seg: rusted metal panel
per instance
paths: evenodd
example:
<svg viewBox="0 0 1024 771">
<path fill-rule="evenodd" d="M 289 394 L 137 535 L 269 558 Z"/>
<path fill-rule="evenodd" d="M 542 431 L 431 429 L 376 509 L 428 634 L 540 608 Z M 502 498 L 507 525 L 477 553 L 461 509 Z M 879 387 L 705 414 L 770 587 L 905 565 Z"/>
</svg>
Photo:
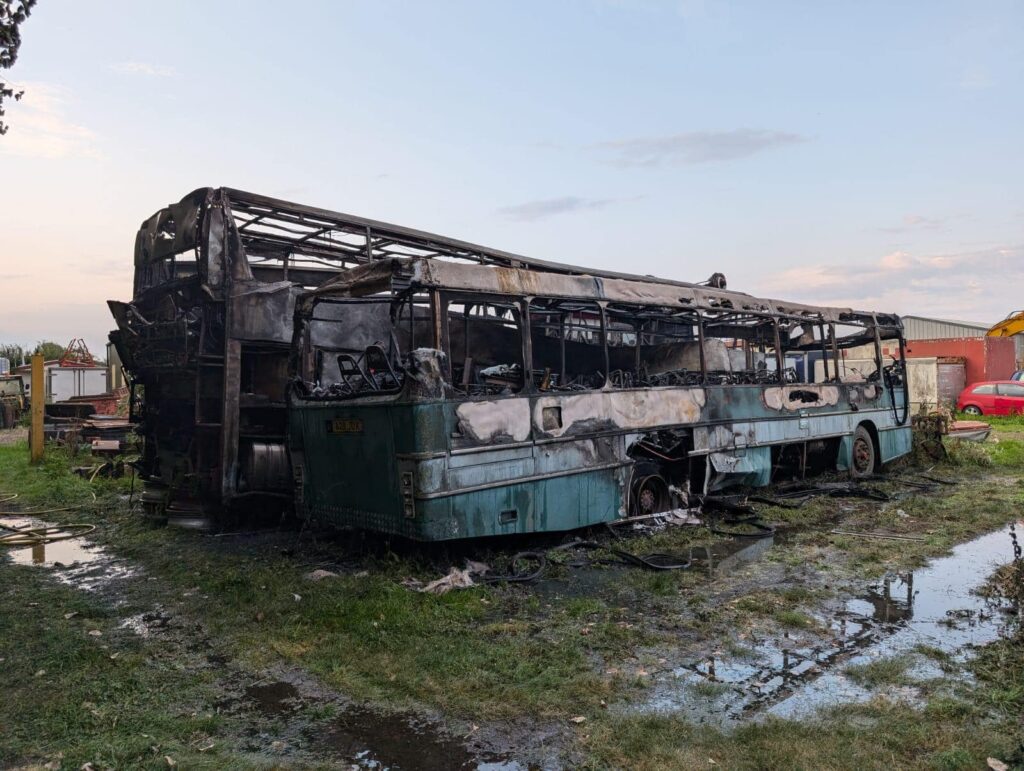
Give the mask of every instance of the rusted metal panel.
<svg viewBox="0 0 1024 771">
<path fill-rule="evenodd" d="M 955 407 L 958 396 L 966 386 L 966 371 L 964 361 L 939 360 L 936 365 L 937 369 L 937 404 L 948 407 Z"/>
</svg>

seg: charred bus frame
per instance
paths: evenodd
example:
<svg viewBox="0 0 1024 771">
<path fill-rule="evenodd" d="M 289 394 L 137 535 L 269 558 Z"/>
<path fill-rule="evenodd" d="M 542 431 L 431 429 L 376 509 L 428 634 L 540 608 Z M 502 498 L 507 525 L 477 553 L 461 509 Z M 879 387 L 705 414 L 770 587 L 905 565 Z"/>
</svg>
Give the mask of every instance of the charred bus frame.
<svg viewBox="0 0 1024 771">
<path fill-rule="evenodd" d="M 548 529 L 583 520 L 563 517 L 541 524 L 536 503 L 497 508 L 498 526 L 412 525 L 404 512 L 398 525 L 372 509 L 349 504 L 316 510 L 318 491 L 344 488 L 345 470 L 336 464 L 330 482 L 315 481 L 320 471 L 308 467 L 310 434 L 300 425 L 321 409 L 338 413 L 318 423 L 335 443 L 321 446 L 328 455 L 358 434 L 359 419 L 344 417 L 360 404 L 392 404 L 391 422 L 417 415 L 407 448 L 396 450 L 394 423 L 374 433 L 392 449 L 378 461 L 391 469 L 370 497 L 393 498 L 392 476 L 402 503 L 457 498 L 461 481 L 435 497 L 422 474 L 442 474 L 447 482 L 533 465 L 529 476 L 552 480 L 591 473 L 560 474 L 566 451 L 600 459 L 619 470 L 582 493 L 581 501 L 614 499 L 601 516 L 631 511 L 635 505 L 660 506 L 678 494 L 653 481 L 634 490 L 635 476 L 658 478 L 658 457 L 675 434 L 686 439 L 688 480 L 696 479 L 693 463 L 703 463 L 711 488 L 742 476 L 743 456 L 762 453 L 756 430 L 745 439 L 735 412 L 745 385 L 761 399 L 769 386 L 778 387 L 782 413 L 792 417 L 829 407 L 834 416 L 881 411 L 882 393 L 892 402 L 891 422 L 875 426 L 872 457 L 896 457 L 910 441 L 897 405 L 904 396 L 898 367 L 878 368 L 860 384 L 838 384 L 842 347 L 866 343 L 877 352 L 879 340 L 901 337 L 899 318 L 767 301 L 710 287 L 536 260 L 425 232 L 227 188 L 201 188 L 146 220 L 137 234 L 133 299 L 109 303 L 118 328 L 111 336 L 132 383 L 132 414 L 145 443 L 139 466 L 147 512 L 189 524 L 230 508 L 246 511 L 296 506 L 301 514 L 352 523 L 343 510 L 359 511 L 356 524 L 427 538 Z M 714 420 L 667 420 L 638 432 L 606 424 L 584 437 L 579 427 L 565 431 L 573 441 L 549 441 L 554 421 L 568 419 L 568 405 L 541 405 L 537 424 L 517 441 L 480 439 L 480 419 L 463 421 L 465 413 L 482 414 L 512 396 L 526 404 L 592 395 L 675 393 L 648 401 L 683 408 L 709 388 L 732 388 Z M 301 332 L 313 306 L 376 309 L 374 333 L 357 347 L 345 334 L 318 347 Z M 802 470 L 818 454 L 854 457 L 849 429 L 840 427 L 826 437 L 808 436 L 799 462 Z M 788 355 L 820 349 L 827 383 L 797 388 Z M 417 448 L 428 412 L 434 415 L 429 449 Z M 791 467 L 794 452 L 775 449 L 773 465 Z M 378 282 L 372 291 L 355 291 L 359 281 Z M 723 425 L 732 422 L 732 439 L 722 445 Z M 851 336 L 836 336 L 843 325 L 860 329 Z M 781 339 L 782 330 L 799 330 L 792 339 Z M 451 312 L 464 330 L 453 332 Z M 729 342 L 707 347 L 707 338 Z M 478 450 L 488 462 L 474 464 Z M 519 352 L 509 361 L 509 344 Z"/>
<path fill-rule="evenodd" d="M 441 260 L 396 258 L 354 268 L 301 297 L 297 305 L 289 397 L 290 446 L 299 510 L 306 517 L 429 540 L 569 529 L 686 505 L 695 497 L 735 484 L 761 485 L 781 475 L 804 475 L 810 466 L 839 468 L 864 477 L 911 448 L 902 363 L 883 364 L 880 342 L 903 339 L 898 316 L 793 304 L 709 287 L 625 277 L 552 274 L 530 269 L 456 265 Z M 809 350 L 820 351 L 824 370 L 822 382 L 800 382 L 786 356 Z M 843 374 L 841 351 L 855 347 L 873 351 L 874 371 Z"/>
</svg>

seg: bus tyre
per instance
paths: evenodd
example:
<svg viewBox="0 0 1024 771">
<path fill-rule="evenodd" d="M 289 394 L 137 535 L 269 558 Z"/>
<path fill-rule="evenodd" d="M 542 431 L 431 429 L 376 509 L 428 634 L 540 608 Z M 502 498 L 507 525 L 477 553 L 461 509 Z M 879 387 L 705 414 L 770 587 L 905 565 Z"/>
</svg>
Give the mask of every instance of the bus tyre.
<svg viewBox="0 0 1024 771">
<path fill-rule="evenodd" d="M 874 473 L 876 457 L 875 448 L 870 432 L 862 425 L 858 425 L 853 436 L 852 454 L 850 468 L 850 473 L 853 478 L 858 479 L 869 477 Z"/>
</svg>

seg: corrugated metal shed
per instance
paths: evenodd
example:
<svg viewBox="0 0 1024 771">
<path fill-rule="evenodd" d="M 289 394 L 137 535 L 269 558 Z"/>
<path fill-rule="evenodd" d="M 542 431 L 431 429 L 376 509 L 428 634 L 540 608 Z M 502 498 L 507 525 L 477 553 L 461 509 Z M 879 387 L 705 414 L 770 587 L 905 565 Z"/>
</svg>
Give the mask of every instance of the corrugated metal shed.
<svg viewBox="0 0 1024 771">
<path fill-rule="evenodd" d="M 984 337 L 991 324 L 953 320 L 930 318 L 910 315 L 901 317 L 903 321 L 906 340 L 928 340 L 973 337 Z"/>
</svg>

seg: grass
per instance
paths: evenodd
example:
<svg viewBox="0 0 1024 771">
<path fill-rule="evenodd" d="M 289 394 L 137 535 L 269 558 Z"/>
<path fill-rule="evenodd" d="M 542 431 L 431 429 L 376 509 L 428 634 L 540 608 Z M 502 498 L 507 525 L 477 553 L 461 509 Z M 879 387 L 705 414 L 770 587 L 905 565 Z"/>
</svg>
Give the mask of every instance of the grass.
<svg viewBox="0 0 1024 771">
<path fill-rule="evenodd" d="M 2 565 L 4 579 L 0 593 L 0 665 L 4 686 L 0 707 L 0 766 L 7 767 L 21 761 L 50 762 L 62 759 L 64 768 L 78 768 L 89 762 L 97 768 L 167 768 L 166 755 L 185 768 L 252 768 L 256 761 L 225 749 L 226 719 L 195 706 L 212 704 L 218 697 L 212 675 L 199 673 L 184 679 L 176 662 L 154 646 L 118 634 L 115 617 L 87 595 L 58 585 L 36 568 Z M 212 742 L 214 747 L 202 753 L 199 748 Z M 104 636 L 89 635 L 94 629 Z"/>
<path fill-rule="evenodd" d="M 125 510 L 126 480 L 86 480 L 68 473 L 68 467 L 89 461 L 56 449 L 41 467 L 28 467 L 25 445 L 0 447 L 0 491 L 20 492 L 19 504 L 38 507 L 94 501 L 99 505 L 47 518 L 96 523 L 98 539 L 146 568 L 148 596 L 199 627 L 240 665 L 255 673 L 283 663 L 308 671 L 348 696 L 386 708 L 424 707 L 469 721 L 523 718 L 566 724 L 573 733 L 582 764 L 595 768 L 707 768 L 709 758 L 728 768 L 975 767 L 989 754 L 1006 759 L 1013 752 L 1012 716 L 1024 710 L 1024 694 L 1018 650 L 987 647 L 977 659 L 977 682 L 966 701 L 935 694 L 922 712 L 883 701 L 837 710 L 827 724 L 772 720 L 726 733 L 692 726 L 677 717 L 624 714 L 603 706 L 643 692 L 642 678 L 628 676 L 630 662 L 645 661 L 651 650 L 681 652 L 684 640 L 702 649 L 740 647 L 734 633 L 756 621 L 758 634 L 818 633 L 812 610 L 846 577 L 862 577 L 917 563 L 1013 518 L 1024 504 L 1024 488 L 1015 482 L 1024 466 L 1024 443 L 1011 440 L 978 446 L 992 464 L 946 463 L 934 471 L 966 478 L 963 484 L 930 495 L 912 495 L 883 507 L 874 502 L 816 499 L 800 509 L 769 509 L 766 518 L 807 528 L 787 545 L 774 547 L 771 583 L 745 586 L 725 599 L 697 572 L 609 571 L 611 589 L 568 598 L 546 598 L 531 587 L 489 586 L 435 596 L 411 592 L 400 584 L 405 577 L 433 578 L 446 568 L 422 557 L 363 553 L 355 567 L 316 584 L 303 578 L 315 561 L 340 559 L 338 547 L 306 541 L 292 555 L 280 553 L 281 540 L 211 539 L 169 529 L 153 529 Z M 220 686 L 211 673 L 185 679 L 178 673 L 185 653 L 130 639 L 116 661 L 100 645 L 114 638 L 115 618 L 98 601 L 58 586 L 39 570 L 0 563 L 0 644 L 4 645 L 5 704 L 0 702 L 0 765 L 64 754 L 68 768 L 91 762 L 120 767 L 159 766 L 168 753 L 184 767 L 246 767 L 246 756 L 234 752 L 232 719 L 208 712 Z M 713 538 L 705 528 L 676 528 L 628 540 L 624 547 L 635 553 L 660 551 L 680 554 Z M 921 536 L 922 542 L 844 538 L 826 532 L 841 513 L 844 530 L 880 530 Z M 884 659 L 855 676 L 880 686 L 899 682 L 906 670 Z M 217 740 L 217 751 L 198 753 L 197 737 Z M 85 635 L 86 621 L 103 627 L 104 638 Z M 814 570 L 829 577 L 827 587 L 804 576 Z M 33 675 L 40 669 L 61 674 L 59 681 Z M 72 624 L 62 617 L 68 607 L 79 611 Z M 582 725 L 567 723 L 577 714 L 588 718 Z"/>
<path fill-rule="evenodd" d="M 589 726 L 584 742 L 591 754 L 591 768 L 627 768 L 642 771 L 671 768 L 783 769 L 851 769 L 874 768 L 927 769 L 971 769 L 984 767 L 986 757 L 1014 760 L 1013 722 L 991 722 L 973 712 L 956 711 L 945 708 L 921 711 L 880 699 L 873 702 L 832 710 L 821 720 L 803 722 L 773 719 L 758 723 L 747 723 L 728 733 L 669 716 L 632 716 Z"/>
<path fill-rule="evenodd" d="M 906 685 L 911 682 L 906 672 L 912 666 L 912 660 L 906 656 L 891 656 L 866 663 L 847 667 L 845 673 L 854 682 L 865 687 L 874 689 L 884 686 Z"/>
<path fill-rule="evenodd" d="M 170 529 L 153 529 L 118 504 L 125 483 L 105 480 L 92 483 L 67 472 L 78 459 L 51 447 L 42 466 L 29 467 L 25 447 L 0 447 L 0 490 L 19 491 L 19 505 L 46 506 L 92 501 L 93 489 L 101 505 L 47 516 L 53 520 L 97 523 L 100 539 L 115 543 L 119 553 L 144 565 L 163 587 L 185 587 L 204 599 L 202 608 L 191 609 L 211 633 L 226 641 L 235 657 L 258 669 L 283 659 L 306 668 L 353 698 L 397 707 L 429 705 L 451 714 L 485 718 L 511 717 L 525 710 L 541 717 L 575 714 L 587 706 L 600 710 L 600 701 L 611 697 L 614 683 L 593 666 L 595 657 L 620 655 L 644 641 L 644 631 L 619 619 L 620 613 L 597 598 L 579 598 L 541 624 L 534 620 L 537 605 L 517 589 L 479 588 L 436 596 L 409 591 L 399 583 L 409 574 L 432 577 L 433 566 L 389 555 L 367 561 L 368 575 L 346 575 L 315 583 L 302 578 L 311 566 L 276 552 L 210 548 L 212 542 Z"/>
<path fill-rule="evenodd" d="M 1024 713 L 1024 630 L 1020 629 L 1015 637 L 1000 640 L 983 648 L 971 662 L 970 666 L 975 675 L 983 682 L 985 687 L 979 690 L 979 702 L 991 708 L 1008 719 L 1019 719 Z M 1024 729 L 1017 733 L 1022 744 L 1018 762 L 1024 763 Z"/>
<path fill-rule="evenodd" d="M 0 445 L 0 499 L 6 494 L 17 493 L 19 497 L 13 501 L 0 504 L 0 509 L 8 510 L 22 506 L 42 507 L 76 505 L 112 504 L 119 495 L 128 492 L 130 478 L 110 479 L 98 477 L 91 483 L 85 478 L 69 472 L 69 468 L 78 465 L 84 466 L 92 464 L 93 460 L 87 451 L 73 452 L 63 446 L 51 444 L 47 446 L 42 463 L 36 466 L 30 465 L 27 444 L 21 442 L 9 445 Z"/>
</svg>

